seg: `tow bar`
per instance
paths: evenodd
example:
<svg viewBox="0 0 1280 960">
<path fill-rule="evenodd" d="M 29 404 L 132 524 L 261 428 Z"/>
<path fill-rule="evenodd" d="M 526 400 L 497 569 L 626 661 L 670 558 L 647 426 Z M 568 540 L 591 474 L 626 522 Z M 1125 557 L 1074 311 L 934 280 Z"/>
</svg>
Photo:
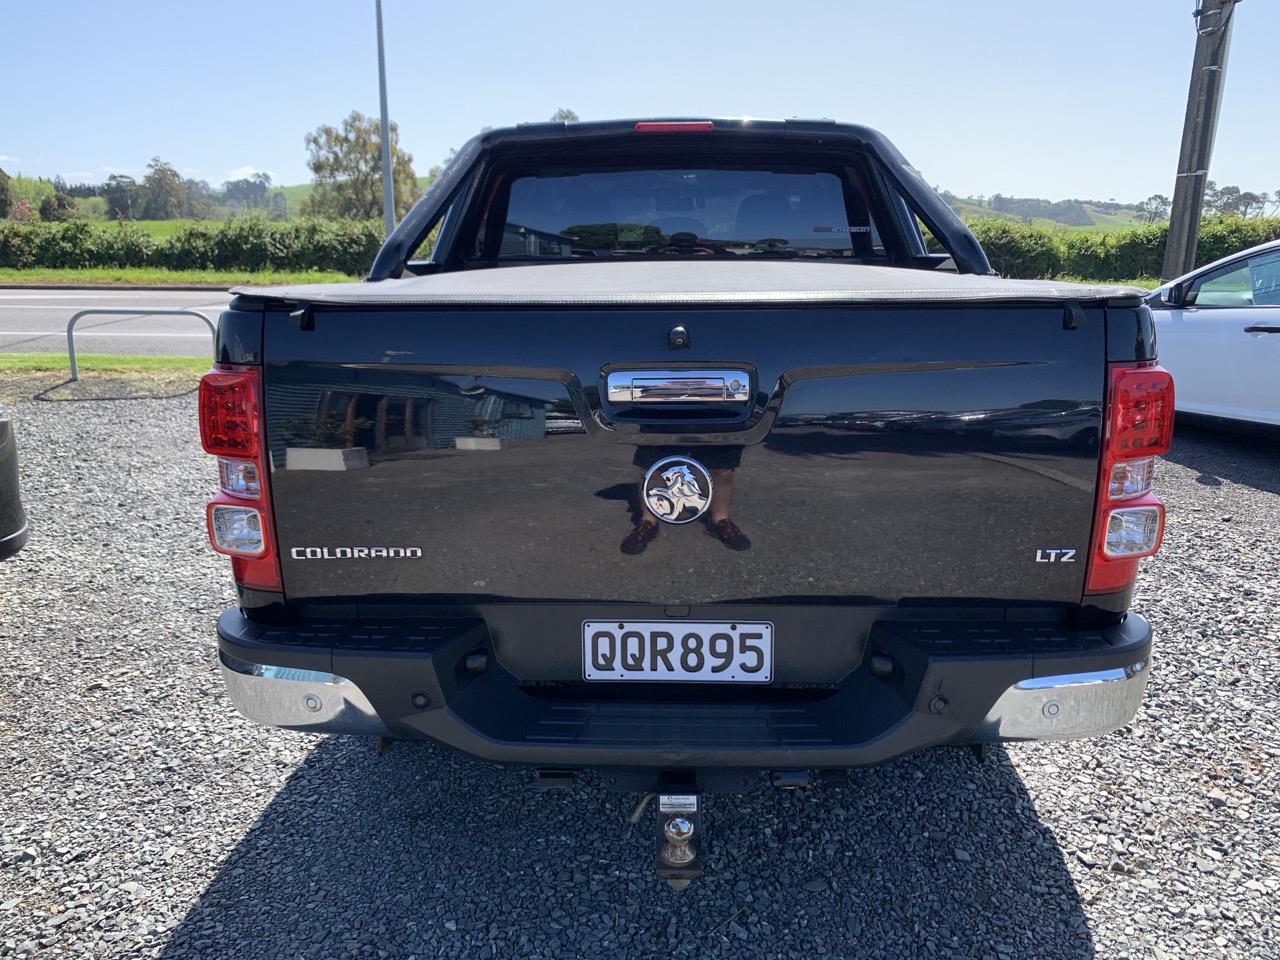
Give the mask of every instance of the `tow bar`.
<svg viewBox="0 0 1280 960">
<path fill-rule="evenodd" d="M 696 793 L 658 795 L 656 850 L 656 875 L 667 882 L 673 890 L 681 891 L 703 875 L 701 808 L 700 796 Z"/>
</svg>

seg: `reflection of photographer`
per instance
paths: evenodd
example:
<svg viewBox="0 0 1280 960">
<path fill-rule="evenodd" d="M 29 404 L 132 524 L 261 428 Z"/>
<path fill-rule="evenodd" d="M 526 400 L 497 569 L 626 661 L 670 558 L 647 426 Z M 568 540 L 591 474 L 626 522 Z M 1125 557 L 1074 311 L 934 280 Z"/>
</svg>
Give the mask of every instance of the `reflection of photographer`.
<svg viewBox="0 0 1280 960">
<path fill-rule="evenodd" d="M 622 552 L 631 555 L 641 554 L 660 532 L 659 520 L 677 524 L 702 518 L 706 535 L 713 536 L 731 550 L 744 551 L 751 547 L 751 541 L 730 518 L 737 469 L 740 465 L 743 447 L 739 446 L 707 446 L 690 448 L 638 448 L 633 462 L 642 472 L 638 493 L 639 510 L 635 526 L 620 545 Z M 688 465 L 679 461 L 685 457 L 705 467 L 711 488 L 705 492 Z M 669 468 L 660 470 L 651 483 L 647 482 L 651 469 L 667 459 L 674 461 Z M 682 514 L 688 514 L 691 520 L 681 520 Z"/>
</svg>

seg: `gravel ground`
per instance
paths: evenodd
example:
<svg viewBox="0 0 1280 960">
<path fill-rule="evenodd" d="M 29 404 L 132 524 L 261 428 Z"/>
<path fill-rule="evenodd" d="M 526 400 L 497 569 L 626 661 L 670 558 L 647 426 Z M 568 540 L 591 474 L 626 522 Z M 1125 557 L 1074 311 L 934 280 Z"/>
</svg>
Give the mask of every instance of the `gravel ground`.
<svg viewBox="0 0 1280 960">
<path fill-rule="evenodd" d="M 315 738 L 254 727 L 234 713 L 215 670 L 214 614 L 233 600 L 225 563 L 206 548 L 201 517 L 214 472 L 196 448 L 193 398 L 15 406 L 33 539 L 25 553 L 0 566 L 0 955 L 136 957 L 784 957 L 1280 957 L 1280 813 L 1275 772 L 1280 753 L 1276 721 L 1266 710 L 1279 675 L 1280 587 L 1274 552 L 1280 521 L 1280 445 L 1182 431 L 1158 481 L 1172 514 L 1164 553 L 1144 565 L 1137 606 L 1155 622 L 1159 649 L 1146 703 L 1133 725 L 1097 742 L 999 748 L 980 766 L 962 749 L 936 750 L 856 773 L 846 786 L 711 799 L 709 873 L 681 895 L 651 879 L 651 824 L 627 827 L 632 796 L 608 794 L 591 778 L 570 793 L 535 794 L 522 771 L 491 766 L 429 745 L 401 744 L 380 760 L 367 742 Z"/>
</svg>

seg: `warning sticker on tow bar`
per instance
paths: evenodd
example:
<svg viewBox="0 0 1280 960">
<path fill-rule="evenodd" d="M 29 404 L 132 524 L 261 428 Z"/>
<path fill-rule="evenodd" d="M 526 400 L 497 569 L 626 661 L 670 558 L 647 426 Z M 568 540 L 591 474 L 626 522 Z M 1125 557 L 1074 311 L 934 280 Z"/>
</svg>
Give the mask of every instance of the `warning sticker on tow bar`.
<svg viewBox="0 0 1280 960">
<path fill-rule="evenodd" d="M 698 795 L 659 795 L 659 808 L 662 813 L 696 813 L 698 808 Z"/>
</svg>

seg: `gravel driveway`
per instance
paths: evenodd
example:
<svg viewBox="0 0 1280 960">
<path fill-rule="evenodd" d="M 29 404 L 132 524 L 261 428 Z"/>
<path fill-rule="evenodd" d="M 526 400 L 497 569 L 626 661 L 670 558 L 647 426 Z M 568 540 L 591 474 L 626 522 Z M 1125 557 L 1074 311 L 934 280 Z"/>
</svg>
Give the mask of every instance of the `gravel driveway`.
<svg viewBox="0 0 1280 960">
<path fill-rule="evenodd" d="M 1272 957 L 1280 955 L 1280 814 L 1276 778 L 1280 739 L 1270 704 L 1280 675 L 1280 573 L 1280 446 L 1182 431 L 1157 480 L 1172 513 L 1164 553 L 1144 564 L 1137 606 L 1155 622 L 1158 650 L 1147 700 L 1134 725 L 1098 742 L 999 748 L 980 766 L 963 749 L 936 750 L 856 773 L 845 786 L 710 799 L 708 877 L 680 895 L 651 879 L 652 824 L 626 825 L 633 796 L 608 794 L 591 778 L 571 793 L 535 794 L 526 775 L 426 745 L 401 744 L 380 760 L 369 744 L 255 728 L 232 711 L 215 668 L 214 614 L 233 600 L 226 563 L 207 550 L 201 516 L 215 473 L 197 449 L 194 398 L 179 400 L 20 404 L 14 407 L 33 534 L 28 550 L 0 567 L 0 956 L 189 957 L 735 957 Z"/>
</svg>

